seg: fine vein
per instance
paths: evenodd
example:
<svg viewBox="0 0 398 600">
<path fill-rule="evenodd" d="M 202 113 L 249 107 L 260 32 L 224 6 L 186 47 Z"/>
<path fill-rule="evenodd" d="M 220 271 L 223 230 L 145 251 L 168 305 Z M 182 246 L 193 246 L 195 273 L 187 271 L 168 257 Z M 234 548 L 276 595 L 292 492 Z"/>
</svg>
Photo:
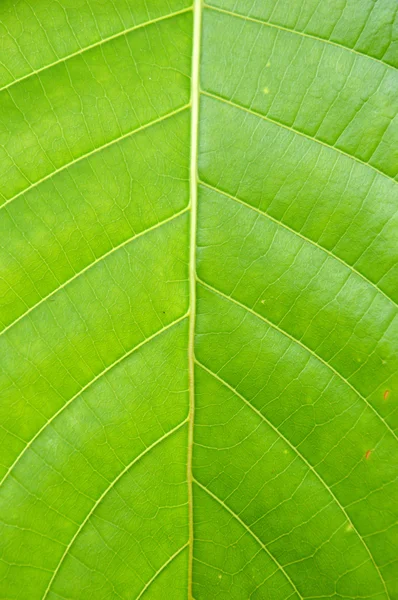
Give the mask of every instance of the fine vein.
<svg viewBox="0 0 398 600">
<path fill-rule="evenodd" d="M 119 244 L 111 248 L 110 250 L 98 257 L 93 261 L 88 264 L 81 270 L 77 272 L 71 277 L 58 286 L 36 303 L 33 305 L 13 321 L 6 326 L 0 333 L 0 336 L 6 333 L 9 329 L 15 325 L 48 299 L 58 292 L 63 289 L 69 284 L 76 279 L 117 251 L 137 239 L 175 219 L 186 212 L 189 208 L 185 208 L 180 211 L 148 228 L 130 237 Z"/>
<path fill-rule="evenodd" d="M 201 93 L 205 96 L 209 97 L 252 115 L 265 121 L 272 123 L 277 126 L 287 130 L 297 135 L 335 151 L 352 160 L 373 170 L 378 174 L 384 177 L 395 185 L 397 184 L 396 180 L 385 172 L 379 169 L 370 163 L 365 161 L 354 155 L 347 152 L 336 146 L 323 141 L 304 132 L 294 128 L 278 120 L 272 118 L 255 110 L 244 106 L 217 94 L 212 93 L 206 90 L 202 90 Z"/>
<path fill-rule="evenodd" d="M 316 359 L 333 372 L 335 376 L 345 383 L 357 396 L 361 398 L 388 430 L 394 438 L 398 441 L 397 435 L 388 423 L 377 410 L 373 404 L 369 402 L 365 396 L 355 387 L 351 384 L 349 380 L 338 371 L 327 361 L 297 338 L 293 336 L 273 322 L 253 309 L 233 297 L 226 294 L 208 283 L 202 279 L 198 278 L 196 279 L 203 287 L 233 303 L 245 310 L 277 331 L 288 338 L 308 352 Z"/>
<path fill-rule="evenodd" d="M 12 81 L 0 88 L 0 92 L 9 88 L 23 81 L 41 73 L 62 63 L 63 63 L 92 49 L 105 44 L 120 37 L 127 35 L 132 32 L 163 21 L 185 13 L 190 11 L 191 7 L 184 9 L 158 17 L 123 30 L 113 35 L 104 38 L 63 57 L 38 69 L 35 69 L 25 75 L 18 78 Z"/>
<path fill-rule="evenodd" d="M 199 184 L 240 204 L 254 211 L 295 235 L 322 251 L 325 252 L 334 259 L 338 261 L 347 268 L 348 268 L 354 273 L 375 289 L 379 293 L 382 295 L 395 306 L 398 306 L 396 301 L 382 290 L 379 285 L 371 280 L 353 266 L 337 255 L 336 253 L 329 250 L 312 239 L 306 236 L 299 231 L 291 227 L 282 221 L 272 216 L 267 212 L 221 189 L 202 180 L 199 180 Z"/>
<path fill-rule="evenodd" d="M 211 490 L 197 480 L 195 479 L 195 483 L 204 491 L 224 508 L 230 514 L 231 514 L 261 547 L 271 559 L 287 580 L 297 595 L 303 600 L 303 596 L 301 595 L 294 582 L 281 564 L 274 555 L 270 552 L 268 548 L 249 526 L 241 519 L 239 515 L 232 510 L 223 500 L 210 491 Z"/>
<path fill-rule="evenodd" d="M 112 490 L 117 483 L 129 470 L 133 466 L 152 450 L 152 449 L 160 444 L 164 440 L 169 437 L 186 424 L 186 420 L 185 420 L 159 438 L 149 446 L 128 464 L 109 485 L 97 500 L 80 525 L 65 550 L 50 580 L 42 600 L 46 599 L 53 584 L 55 578 L 59 570 L 75 541 L 86 524 L 99 505 L 110 491 Z"/>
<path fill-rule="evenodd" d="M 259 410 L 244 396 L 224 379 L 215 372 L 196 359 L 196 363 L 205 371 L 233 393 L 237 397 L 241 400 L 265 423 L 288 445 L 320 482 L 323 487 L 325 488 L 344 515 L 349 525 L 356 533 L 360 541 L 364 547 L 377 572 L 386 593 L 388 594 L 385 582 L 378 566 L 368 546 L 346 510 L 325 480 L 318 472 L 315 468 L 291 441 Z"/>
<path fill-rule="evenodd" d="M 163 121 L 189 108 L 189 104 L 180 107 L 160 117 L 142 125 L 102 145 L 97 147 L 65 164 L 36 181 L 13 196 L 5 201 L 0 207 L 0 210 L 4 208 L 19 197 L 40 184 L 50 179 L 56 174 L 65 170 L 75 164 L 125 139 L 129 137 Z"/>
<path fill-rule="evenodd" d="M 133 353 L 140 349 L 143 346 L 154 339 L 159 335 L 172 327 L 187 318 L 187 314 L 185 314 L 167 325 L 139 343 L 122 355 L 93 378 L 73 396 L 51 417 L 44 424 L 36 433 L 26 445 L 9 468 L 0 482 L 0 486 L 2 485 L 13 469 L 33 443 L 46 428 L 78 397 L 102 377 Z"/>
<path fill-rule="evenodd" d="M 210 4 L 205 4 L 206 8 L 214 11 L 250 22 L 255 23 L 290 33 L 314 40 L 326 44 L 330 45 L 355 54 L 360 57 L 364 57 L 372 60 L 394 71 L 395 67 L 391 64 L 376 57 L 357 50 L 356 49 L 332 40 L 301 31 L 274 23 L 239 13 L 223 9 Z"/>
</svg>

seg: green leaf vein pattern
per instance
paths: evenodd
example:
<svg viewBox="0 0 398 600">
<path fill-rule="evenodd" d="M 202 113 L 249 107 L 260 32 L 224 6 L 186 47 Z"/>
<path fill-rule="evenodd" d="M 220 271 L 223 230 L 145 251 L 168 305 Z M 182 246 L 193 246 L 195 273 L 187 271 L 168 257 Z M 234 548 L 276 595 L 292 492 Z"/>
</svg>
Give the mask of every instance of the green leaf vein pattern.
<svg viewBox="0 0 398 600">
<path fill-rule="evenodd" d="M 0 600 L 398 600 L 398 3 L 394 0 L 93 0 L 2 0 L 0 7 Z"/>
</svg>

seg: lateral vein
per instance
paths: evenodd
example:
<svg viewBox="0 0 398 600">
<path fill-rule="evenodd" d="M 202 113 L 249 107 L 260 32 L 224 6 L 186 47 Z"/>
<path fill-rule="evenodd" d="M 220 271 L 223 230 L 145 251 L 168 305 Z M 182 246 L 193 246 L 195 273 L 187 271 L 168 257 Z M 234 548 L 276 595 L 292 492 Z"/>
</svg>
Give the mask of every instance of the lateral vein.
<svg viewBox="0 0 398 600">
<path fill-rule="evenodd" d="M 346 378 L 329 363 L 302 342 L 268 319 L 234 298 L 224 293 L 198 277 L 197 278 L 198 282 L 205 288 L 225 299 L 240 307 L 282 334 L 300 346 L 328 368 L 342 381 L 349 387 L 350 387 L 355 394 L 362 399 L 398 442 L 398 437 L 394 431 L 390 426 L 383 418 L 373 405 L 368 401 L 366 397 L 361 394 L 358 389 L 353 386 Z"/>
<path fill-rule="evenodd" d="M 152 450 L 155 447 L 186 424 L 187 420 L 186 419 L 179 424 L 149 446 L 126 466 L 104 491 L 90 510 L 70 541 L 63 554 L 52 576 L 44 594 L 42 600 L 46 599 L 56 576 L 60 568 L 76 539 L 94 512 L 105 497 L 129 469 Z"/>
<path fill-rule="evenodd" d="M 388 596 L 386 585 L 379 568 L 368 546 L 351 519 L 343 505 L 340 502 L 330 487 L 314 467 L 305 457 L 293 443 L 291 443 L 273 423 L 235 388 L 217 374 L 195 358 L 196 363 L 206 372 L 217 380 L 228 389 L 243 402 L 267 424 L 293 451 L 304 463 L 307 467 L 316 477 L 332 497 L 357 535 L 368 554 L 371 561 L 375 567 L 384 588 Z"/>
<path fill-rule="evenodd" d="M 305 138 L 324 147 L 337 152 L 346 157 L 362 165 L 371 169 L 396 185 L 398 182 L 392 177 L 371 164 L 337 147 L 327 143 L 319 139 L 309 135 L 282 122 L 272 118 L 218 95 L 201 89 L 201 94 L 242 111 L 287 130 L 294 134 Z"/>
<path fill-rule="evenodd" d="M 254 211 L 287 230 L 319 249 L 338 261 L 364 280 L 368 284 L 372 286 L 377 292 L 381 294 L 397 308 L 398 306 L 394 299 L 387 295 L 382 289 L 354 267 L 345 261 L 336 254 L 325 247 L 321 245 L 279 220 L 273 217 L 268 213 L 229 193 L 202 180 L 199 180 L 199 184 L 237 202 Z"/>
<path fill-rule="evenodd" d="M 118 250 L 139 238 L 174 220 L 181 215 L 188 211 L 188 207 L 174 214 L 170 217 L 134 235 L 113 248 L 90 263 L 85 267 L 45 296 L 2 330 L 0 336 L 4 334 L 15 325 L 40 305 L 59 291 L 64 288 L 70 283 L 92 268 Z"/>
<path fill-rule="evenodd" d="M 303 596 L 301 595 L 293 581 L 283 567 L 274 556 L 268 549 L 267 547 L 262 541 L 244 521 L 226 504 L 217 496 L 211 492 L 208 488 L 198 481 L 199 480 L 194 479 L 194 481 L 198 486 L 223 507 L 230 515 L 234 517 L 247 532 L 253 537 L 274 563 L 283 574 L 299 597 L 303 600 Z"/>
<path fill-rule="evenodd" d="M 73 396 L 42 426 L 26 445 L 9 468 L 0 482 L 0 487 L 26 452 L 40 435 L 73 401 L 83 393 L 104 375 L 133 353 L 151 341 L 164 332 L 185 319 L 188 315 L 188 312 L 156 332 L 129 350 L 103 370 L 92 379 Z"/>
<path fill-rule="evenodd" d="M 15 195 L 7 200 L 0 206 L 0 210 L 4 208 L 19 197 L 61 172 L 75 164 L 127 138 L 146 129 L 182 112 L 190 107 L 190 103 L 183 106 L 156 119 L 134 129 L 86 153 L 63 165 L 19 192 Z"/>
<path fill-rule="evenodd" d="M 181 552 L 189 545 L 189 542 L 187 542 L 170 557 L 158 570 L 147 583 L 141 591 L 135 600 L 140 600 L 145 593 L 158 576 L 166 569 L 169 564 L 173 562 L 174 559 L 178 557 Z"/>
<path fill-rule="evenodd" d="M 92 49 L 107 43 L 113 40 L 126 35 L 132 32 L 163 21 L 185 13 L 189 12 L 193 9 L 189 6 L 188 8 L 168 14 L 162 16 L 142 23 L 123 30 L 115 34 L 100 40 L 63 57 L 38 69 L 34 70 L 27 74 L 14 80 L 1 88 L 0 87 L 0 92 L 10 88 L 19 83 L 43 72 L 59 64 L 66 62 L 72 58 L 80 55 Z"/>
<path fill-rule="evenodd" d="M 373 60 L 381 64 L 382 66 L 396 71 L 396 69 L 393 65 L 368 54 L 361 52 L 350 47 L 328 39 L 317 36 L 273 23 L 238 13 L 226 10 L 207 3 L 206 2 L 205 7 L 211 10 L 250 22 L 259 24 L 307 38 L 333 46 L 346 51 L 351 52 L 358 56 Z"/>
</svg>

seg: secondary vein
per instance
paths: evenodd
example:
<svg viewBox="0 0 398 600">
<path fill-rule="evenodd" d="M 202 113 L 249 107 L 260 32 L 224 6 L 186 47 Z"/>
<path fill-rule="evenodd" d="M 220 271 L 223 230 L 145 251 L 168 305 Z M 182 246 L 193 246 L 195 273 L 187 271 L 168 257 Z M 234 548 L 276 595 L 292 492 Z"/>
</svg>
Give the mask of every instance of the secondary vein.
<svg viewBox="0 0 398 600">
<path fill-rule="evenodd" d="M 354 273 L 375 289 L 379 293 L 381 294 L 396 307 L 398 307 L 397 302 L 380 288 L 378 284 L 372 281 L 365 275 L 356 269 L 354 266 L 347 262 L 335 253 L 329 250 L 314 240 L 306 236 L 299 231 L 291 227 L 282 221 L 272 216 L 267 212 L 221 189 L 202 180 L 199 180 L 199 184 L 238 203 L 256 212 L 273 222 L 277 225 L 284 228 L 313 246 L 326 253 L 334 259 L 338 261 L 347 268 L 348 268 Z"/>
<path fill-rule="evenodd" d="M 34 442 L 39 436 L 71 403 L 89 388 L 97 381 L 129 356 L 170 328 L 184 320 L 189 315 L 185 314 L 174 321 L 170 323 L 147 338 L 143 340 L 118 358 L 112 363 L 90 380 L 55 413 L 43 425 L 30 440 L 19 454 L 3 477 L 0 482 L 1 487 L 14 468 Z"/>
<path fill-rule="evenodd" d="M 221 297 L 235 304 L 265 323 L 288 338 L 308 352 L 321 363 L 333 372 L 335 376 L 345 383 L 357 396 L 361 398 L 383 424 L 394 438 L 398 442 L 398 436 L 388 423 L 369 400 L 355 387 L 350 382 L 345 376 L 333 367 L 330 363 L 301 341 L 280 327 L 278 325 L 248 306 L 242 303 L 235 298 L 226 294 L 198 277 L 197 280 L 200 285 Z"/>
<path fill-rule="evenodd" d="M 353 53 L 358 56 L 373 60 L 385 67 L 389 68 L 395 71 L 396 69 L 393 65 L 375 56 L 371 55 L 335 41 L 291 28 L 274 23 L 239 13 L 223 9 L 207 3 L 206 2 L 205 7 L 214 11 L 250 22 L 254 23 L 297 35 L 339 48 L 340 49 Z"/>
<path fill-rule="evenodd" d="M 190 105 L 186 104 L 160 117 L 135 128 L 132 130 L 100 146 L 99 146 L 63 165 L 57 169 L 49 173 L 42 178 L 33 183 L 5 201 L 0 206 L 0 210 L 1 210 L 10 204 L 10 203 L 42 183 L 50 179 L 57 174 L 65 170 L 75 164 L 93 155 L 98 153 L 107 148 L 114 145 L 123 140 L 129 137 L 163 121 L 188 109 Z"/>
<path fill-rule="evenodd" d="M 186 424 L 186 420 L 184 420 L 175 427 L 159 438 L 149 446 L 128 464 L 110 484 L 104 491 L 95 503 L 82 522 L 69 543 L 55 569 L 46 589 L 42 600 L 46 599 L 48 595 L 61 566 L 63 563 L 75 541 L 86 524 L 99 505 L 110 491 L 111 491 L 118 482 L 130 469 L 134 465 L 145 456 L 154 448 L 167 438 L 177 431 Z"/>
<path fill-rule="evenodd" d="M 104 260 L 112 254 L 116 252 L 120 249 L 126 246 L 135 240 L 151 232 L 177 218 L 181 215 L 187 212 L 188 208 L 184 208 L 171 216 L 130 237 L 119 244 L 113 247 L 105 253 L 98 257 L 57 287 L 28 309 L 13 321 L 6 326 L 0 333 L 0 336 L 4 334 L 15 325 L 48 299 L 64 288 L 69 284 Z"/>
<path fill-rule="evenodd" d="M 224 379 L 201 362 L 196 359 L 196 363 L 205 371 L 228 389 L 246 405 L 283 440 L 303 462 L 319 481 L 329 494 L 342 512 L 349 525 L 353 528 L 366 551 L 377 572 L 385 591 L 388 597 L 386 585 L 378 565 L 365 540 L 353 522 L 346 509 L 341 503 L 324 478 L 320 475 L 316 469 L 290 440 L 259 410 L 244 396 Z"/>
<path fill-rule="evenodd" d="M 0 93 L 4 90 L 8 89 L 17 84 L 43 72 L 59 64 L 63 63 L 92 49 L 105 44 L 120 37 L 127 35 L 132 32 L 163 21 L 190 11 L 191 7 L 174 12 L 159 17 L 133 26 L 111 35 L 78 50 L 40 68 L 33 70 L 25 75 L 18 78 L 12 81 L 0 88 Z"/>
<path fill-rule="evenodd" d="M 272 118 L 255 110 L 246 107 L 238 103 L 206 90 L 200 90 L 203 95 L 247 113 L 291 132 L 296 135 L 301 136 L 328 149 L 333 150 L 350 159 L 374 171 L 388 180 L 397 186 L 397 182 L 394 178 L 370 163 L 365 161 L 354 155 L 347 152 L 336 146 L 323 141 L 304 132 L 294 128 L 278 120 Z"/>
</svg>

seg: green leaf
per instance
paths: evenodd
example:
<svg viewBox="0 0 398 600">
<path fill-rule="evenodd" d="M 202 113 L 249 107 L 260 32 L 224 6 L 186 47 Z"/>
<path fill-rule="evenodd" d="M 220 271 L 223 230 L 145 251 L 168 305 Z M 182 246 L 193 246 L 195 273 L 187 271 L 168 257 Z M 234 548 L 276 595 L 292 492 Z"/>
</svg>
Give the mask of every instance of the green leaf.
<svg viewBox="0 0 398 600">
<path fill-rule="evenodd" d="M 185 600 L 398 599 L 398 413 L 397 409 L 398 197 L 398 39 L 397 0 L 211 0 L 211 7 L 183 0 L 1 0 L 0 15 L 0 598 L 7 600 Z"/>
</svg>

